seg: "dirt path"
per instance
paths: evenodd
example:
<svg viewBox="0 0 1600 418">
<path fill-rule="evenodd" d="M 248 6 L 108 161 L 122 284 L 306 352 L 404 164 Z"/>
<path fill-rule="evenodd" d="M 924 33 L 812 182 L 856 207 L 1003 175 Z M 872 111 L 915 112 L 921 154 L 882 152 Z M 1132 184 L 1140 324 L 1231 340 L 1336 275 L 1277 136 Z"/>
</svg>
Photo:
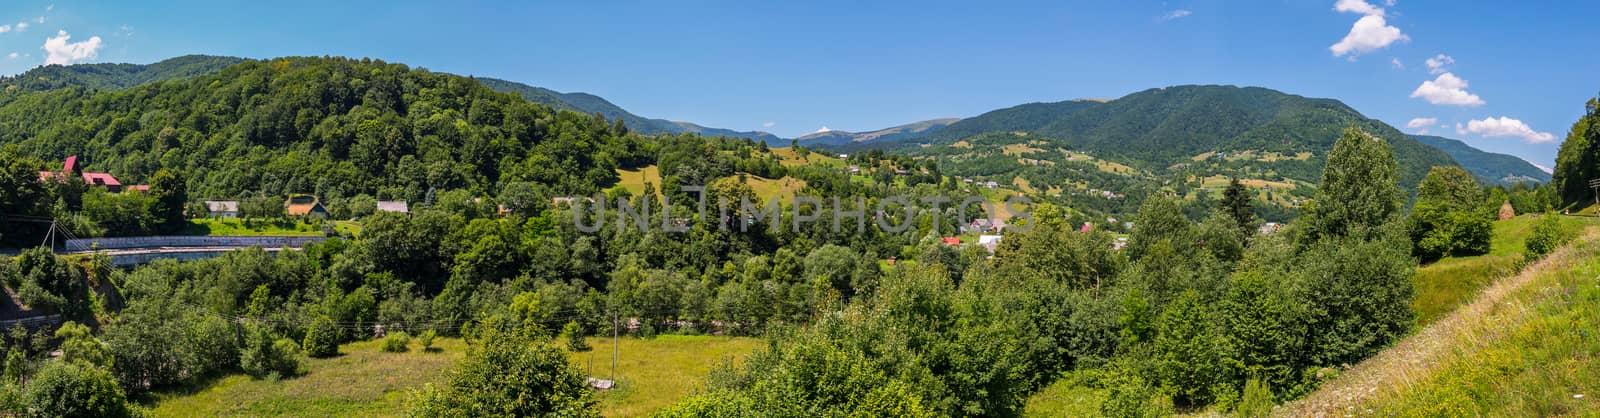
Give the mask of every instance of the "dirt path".
<svg viewBox="0 0 1600 418">
<path fill-rule="evenodd" d="M 1477 296 L 1475 300 L 1391 347 L 1345 371 L 1341 375 L 1300 400 L 1283 405 L 1274 410 L 1274 416 L 1313 417 L 1335 417 L 1367 415 L 1372 412 L 1358 409 L 1368 399 L 1379 393 L 1392 392 L 1433 376 L 1436 367 L 1452 349 L 1451 342 L 1463 334 L 1472 332 L 1494 308 L 1517 290 L 1528 284 L 1540 271 L 1565 269 L 1583 257 L 1572 243 L 1559 249 L 1541 261 L 1526 268 L 1519 274 L 1499 279 Z M 1590 227 L 1576 241 L 1600 241 L 1600 228 Z"/>
</svg>

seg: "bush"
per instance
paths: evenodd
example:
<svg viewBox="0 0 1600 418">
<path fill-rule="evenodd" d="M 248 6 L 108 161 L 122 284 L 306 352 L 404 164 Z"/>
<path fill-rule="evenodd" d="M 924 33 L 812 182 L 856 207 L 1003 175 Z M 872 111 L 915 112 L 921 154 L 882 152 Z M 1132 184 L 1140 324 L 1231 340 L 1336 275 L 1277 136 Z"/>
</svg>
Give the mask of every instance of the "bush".
<svg viewBox="0 0 1600 418">
<path fill-rule="evenodd" d="M 410 336 L 402 330 L 388 334 L 383 340 L 381 350 L 385 352 L 400 353 L 408 351 L 408 345 L 410 341 Z"/>
<path fill-rule="evenodd" d="M 449 375 L 444 386 L 429 385 L 413 397 L 410 415 L 421 417 L 489 416 L 600 416 L 595 401 L 581 373 L 566 357 L 562 351 L 547 344 L 549 336 L 541 335 L 535 326 L 514 326 L 496 315 L 475 329 L 476 337 L 466 356 Z"/>
<path fill-rule="evenodd" d="M 575 320 L 567 323 L 564 327 L 562 333 L 567 339 L 567 346 L 570 352 L 583 352 L 591 350 L 590 346 L 586 341 L 583 329 Z"/>
<path fill-rule="evenodd" d="M 433 342 L 437 335 L 436 330 L 430 329 L 421 333 L 418 338 L 419 343 L 424 352 L 431 352 L 435 349 L 432 346 Z"/>
<path fill-rule="evenodd" d="M 265 328 L 258 328 L 247 340 L 247 344 L 241 355 L 240 365 L 247 373 L 256 378 L 269 379 L 296 375 L 300 365 L 299 361 L 300 347 L 292 339 L 274 339 Z"/>
<path fill-rule="evenodd" d="M 1237 416 L 1245 418 L 1263 418 L 1269 416 L 1273 407 L 1273 395 L 1268 383 L 1257 378 L 1252 378 L 1246 381 L 1242 398 L 1236 410 Z"/>
<path fill-rule="evenodd" d="M 1530 263 L 1542 258 L 1572 239 L 1574 234 L 1563 227 L 1560 218 L 1553 214 L 1545 214 L 1540 217 L 1525 244 L 1525 261 Z"/>
<path fill-rule="evenodd" d="M 303 347 L 308 355 L 312 357 L 330 357 L 338 354 L 338 347 L 340 331 L 334 323 L 332 319 L 326 316 L 320 316 L 315 319 L 307 330 L 303 343 Z"/>
<path fill-rule="evenodd" d="M 24 416 L 33 417 L 124 417 L 131 415 L 123 392 L 109 372 L 101 369 L 66 362 L 52 361 L 30 380 L 22 394 L 27 408 Z"/>
</svg>

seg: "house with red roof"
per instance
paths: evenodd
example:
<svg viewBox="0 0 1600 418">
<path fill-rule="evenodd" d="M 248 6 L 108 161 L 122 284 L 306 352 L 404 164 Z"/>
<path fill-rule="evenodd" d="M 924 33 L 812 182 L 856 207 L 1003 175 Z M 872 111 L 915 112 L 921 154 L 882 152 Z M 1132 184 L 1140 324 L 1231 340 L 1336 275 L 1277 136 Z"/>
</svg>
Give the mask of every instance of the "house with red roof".
<svg viewBox="0 0 1600 418">
<path fill-rule="evenodd" d="M 39 171 L 39 178 L 41 182 L 56 181 L 65 181 L 71 177 L 80 177 L 85 185 L 104 188 L 108 191 L 114 193 L 124 191 L 124 187 L 119 180 L 109 173 L 99 172 L 89 172 L 83 171 L 77 155 L 73 155 L 64 160 L 62 171 Z M 149 185 L 134 185 L 126 187 L 126 190 L 141 191 L 148 191 Z"/>
</svg>

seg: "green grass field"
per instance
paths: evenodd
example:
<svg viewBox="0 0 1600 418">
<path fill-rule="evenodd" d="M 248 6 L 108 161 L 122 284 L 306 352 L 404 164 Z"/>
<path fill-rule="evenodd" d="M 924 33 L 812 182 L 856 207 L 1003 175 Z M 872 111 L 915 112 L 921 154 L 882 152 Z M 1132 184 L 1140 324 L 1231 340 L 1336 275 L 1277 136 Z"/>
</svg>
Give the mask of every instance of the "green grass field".
<svg viewBox="0 0 1600 418">
<path fill-rule="evenodd" d="M 1387 385 L 1364 408 L 1382 416 L 1600 416 L 1600 343 L 1600 243 L 1592 235 L 1534 268 L 1531 278 L 1497 303 L 1488 304 L 1442 337 L 1449 348 L 1430 361 L 1420 363 L 1408 374 L 1416 377 L 1397 385 Z"/>
<path fill-rule="evenodd" d="M 1419 268 L 1415 277 L 1416 293 L 1413 303 L 1413 309 L 1418 315 L 1418 327 L 1425 326 L 1470 300 L 1482 289 L 1495 280 L 1515 273 L 1517 265 L 1523 258 L 1524 244 L 1537 220 L 1536 216 L 1524 215 L 1511 220 L 1494 222 L 1495 231 L 1490 253 L 1482 256 L 1460 257 L 1449 257 Z M 1594 220 L 1572 217 L 1563 217 L 1563 222 L 1570 228 L 1576 229 L 1587 223 L 1592 224 Z"/>
<path fill-rule="evenodd" d="M 1600 405 L 1595 398 L 1600 387 L 1600 299 L 1600 227 L 1590 225 L 1575 243 L 1563 248 L 1514 276 L 1494 282 L 1470 303 L 1345 372 L 1308 397 L 1278 410 L 1286 416 L 1335 416 L 1358 410 L 1365 416 L 1600 416 Z"/>
<path fill-rule="evenodd" d="M 739 360 L 764 345 L 763 340 L 755 338 L 663 335 L 652 339 L 622 338 L 619 345 L 620 351 L 616 377 L 618 385 L 617 389 L 596 394 L 603 414 L 610 417 L 641 416 L 670 405 L 699 388 L 714 365 L 726 358 Z M 612 344 L 611 338 L 591 338 L 592 351 L 574 354 L 570 359 L 587 371 L 592 363 L 592 376 L 609 379 Z"/>
<path fill-rule="evenodd" d="M 232 219 L 223 218 L 219 219 L 192 219 L 184 231 L 185 235 L 226 236 L 315 236 L 323 234 L 320 226 L 309 223 L 297 221 L 276 221 Z"/>
<path fill-rule="evenodd" d="M 440 352 L 424 353 L 414 342 L 412 350 L 406 353 L 384 353 L 379 350 L 380 341 L 367 341 L 341 346 L 342 355 L 331 358 L 306 360 L 306 374 L 294 378 L 278 380 L 256 380 L 241 374 L 220 378 L 192 390 L 163 392 L 154 396 L 152 411 L 155 416 L 170 417 L 259 416 L 315 416 L 370 417 L 403 415 L 409 391 L 422 387 L 424 383 L 439 381 L 445 371 L 464 355 L 465 345 L 461 340 L 442 338 L 434 341 Z"/>
<path fill-rule="evenodd" d="M 144 402 L 157 417 L 265 416 L 310 416 L 373 417 L 404 416 L 410 392 L 430 382 L 442 382 L 444 373 L 463 357 L 466 347 L 460 339 L 440 338 L 434 342 L 439 351 L 425 354 L 415 342 L 407 353 L 383 353 L 377 340 L 342 345 L 340 357 L 306 360 L 306 374 L 287 380 L 256 380 L 241 374 L 223 377 L 186 390 L 159 392 Z M 672 404 L 697 388 L 715 364 L 725 358 L 741 359 L 763 345 L 761 339 L 724 337 L 664 335 L 653 339 L 622 338 L 619 342 L 618 389 L 596 394 L 603 414 L 607 416 L 639 416 Z M 611 338 L 590 338 L 594 351 L 570 355 L 574 364 L 584 370 L 594 367 L 591 375 L 609 379 L 612 344 Z"/>
</svg>

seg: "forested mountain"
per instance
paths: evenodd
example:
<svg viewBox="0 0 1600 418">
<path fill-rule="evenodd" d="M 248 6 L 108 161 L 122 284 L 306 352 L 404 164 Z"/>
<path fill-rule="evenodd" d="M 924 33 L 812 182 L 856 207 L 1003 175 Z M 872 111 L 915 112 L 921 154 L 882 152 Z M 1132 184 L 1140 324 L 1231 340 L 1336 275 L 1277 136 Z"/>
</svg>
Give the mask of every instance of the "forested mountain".
<svg viewBox="0 0 1600 418">
<path fill-rule="evenodd" d="M 1551 175 L 1523 159 L 1509 155 L 1483 151 L 1472 147 L 1459 140 L 1435 136 L 1421 135 L 1413 135 L 1415 139 L 1422 143 L 1444 151 L 1475 176 L 1486 182 L 1498 184 L 1510 184 L 1520 182 L 1547 182 L 1551 180 Z"/>
<path fill-rule="evenodd" d="M 203 55 L 185 55 L 146 65 L 142 64 L 113 63 L 40 66 L 17 76 L 0 79 L 0 86 L 9 92 L 19 91 L 40 91 L 75 86 L 106 90 L 123 89 L 150 82 L 170 80 L 212 74 L 245 60 L 241 58 Z"/>
<path fill-rule="evenodd" d="M 22 154 L 52 162 L 78 154 L 90 169 L 112 172 L 129 184 L 145 182 L 157 169 L 168 168 L 185 174 L 190 195 L 217 198 L 260 194 L 315 193 L 328 199 L 364 193 L 398 199 L 422 200 L 430 189 L 465 189 L 488 194 L 506 182 L 533 182 L 563 193 L 590 193 L 616 180 L 613 169 L 638 156 L 640 142 L 619 125 L 584 114 L 557 111 L 483 86 L 469 78 L 366 59 L 324 58 L 286 58 L 263 61 L 247 60 L 213 74 L 110 91 L 73 87 L 37 92 L 8 91 L 0 95 L 0 145 L 16 146 Z"/>
<path fill-rule="evenodd" d="M 475 78 L 480 82 L 497 91 L 517 94 L 528 100 L 563 110 L 569 110 L 582 113 L 599 114 L 610 120 L 622 119 L 629 128 L 644 134 L 666 134 L 693 133 L 708 136 L 724 136 L 754 139 L 772 145 L 788 144 L 785 140 L 769 133 L 756 131 L 737 131 L 726 129 L 705 127 L 693 123 L 646 118 L 629 112 L 601 97 L 582 92 L 564 93 L 548 89 L 515 82 L 491 78 Z"/>
<path fill-rule="evenodd" d="M 1280 162 L 1271 169 L 1285 177 L 1314 182 L 1328 151 L 1345 127 L 1356 126 L 1392 143 L 1401 168 L 1401 180 L 1408 188 L 1418 182 L 1432 165 L 1457 165 L 1447 153 L 1425 145 L 1380 121 L 1368 118 L 1337 100 L 1308 98 L 1263 88 L 1208 85 L 1188 85 L 1144 90 L 1110 101 L 1079 100 L 1050 103 L 1031 103 L 990 112 L 953 123 L 920 142 L 946 143 L 987 132 L 1024 132 L 1054 141 L 1059 145 L 1152 170 L 1195 161 L 1207 153 L 1248 151 L 1292 155 L 1309 151 L 1313 156 L 1291 162 Z"/>
<path fill-rule="evenodd" d="M 960 120 L 959 118 L 942 118 L 916 122 L 878 130 L 858 133 L 838 130 L 821 131 L 796 138 L 802 145 L 823 147 L 828 146 L 839 146 L 859 142 L 882 141 L 886 142 L 915 140 L 935 133 L 947 126 Z"/>
</svg>

